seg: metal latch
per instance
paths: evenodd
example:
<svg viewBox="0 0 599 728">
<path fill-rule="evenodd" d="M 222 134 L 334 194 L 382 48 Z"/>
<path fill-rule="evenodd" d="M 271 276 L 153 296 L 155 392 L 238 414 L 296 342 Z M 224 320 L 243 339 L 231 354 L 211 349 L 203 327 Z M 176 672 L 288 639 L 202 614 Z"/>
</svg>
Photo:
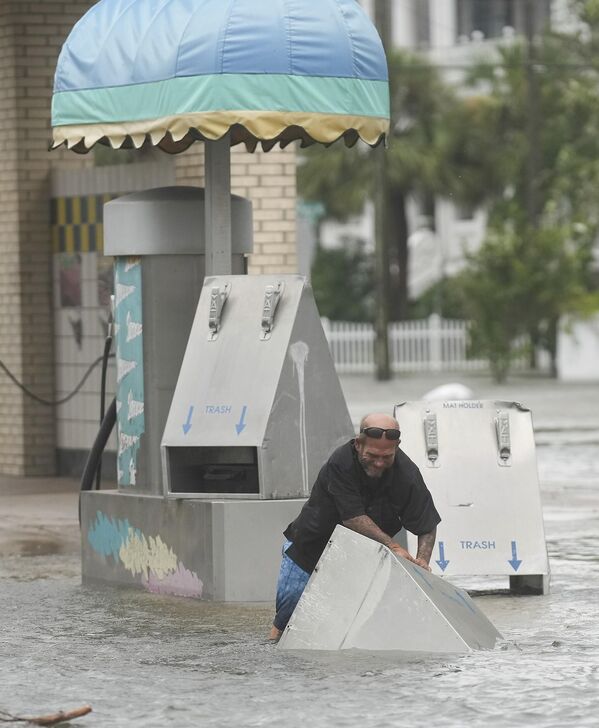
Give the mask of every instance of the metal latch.
<svg viewBox="0 0 599 728">
<path fill-rule="evenodd" d="M 266 286 L 262 313 L 261 324 L 262 330 L 260 336 L 260 340 L 268 340 L 274 327 L 275 313 L 280 299 L 283 293 L 284 287 L 284 282 L 279 282 L 275 285 L 270 283 Z"/>
<path fill-rule="evenodd" d="M 217 286 L 213 287 L 210 295 L 209 318 L 209 331 L 208 340 L 212 341 L 217 338 L 221 325 L 221 320 L 224 307 L 230 293 L 231 287 L 230 283 L 225 283 L 222 289 Z"/>
<path fill-rule="evenodd" d="M 509 413 L 498 410 L 495 419 L 495 426 L 499 456 L 498 461 L 501 466 L 507 467 L 511 466 L 511 441 L 510 434 Z"/>
<path fill-rule="evenodd" d="M 439 467 L 438 459 L 439 453 L 437 419 L 436 414 L 427 410 L 424 420 L 424 428 L 426 452 L 429 467 Z"/>
</svg>

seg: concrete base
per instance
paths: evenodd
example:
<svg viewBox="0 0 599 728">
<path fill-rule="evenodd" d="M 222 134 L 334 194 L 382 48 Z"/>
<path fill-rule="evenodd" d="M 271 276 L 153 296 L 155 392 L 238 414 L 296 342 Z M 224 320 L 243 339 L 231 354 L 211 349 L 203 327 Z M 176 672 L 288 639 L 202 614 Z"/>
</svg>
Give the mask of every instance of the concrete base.
<svg viewBox="0 0 599 728">
<path fill-rule="evenodd" d="M 296 516 L 304 503 L 303 499 L 258 501 L 254 500 L 208 500 L 166 499 L 157 496 L 131 495 L 116 491 L 82 492 L 81 500 L 82 580 L 141 587 L 155 592 L 227 602 L 274 601 L 283 540 L 282 532 Z"/>
<path fill-rule="evenodd" d="M 517 575 L 509 577 L 509 585 L 511 593 L 521 595 L 547 595 L 549 592 L 549 583 L 550 577 L 546 574 L 537 574 L 535 575 Z"/>
</svg>

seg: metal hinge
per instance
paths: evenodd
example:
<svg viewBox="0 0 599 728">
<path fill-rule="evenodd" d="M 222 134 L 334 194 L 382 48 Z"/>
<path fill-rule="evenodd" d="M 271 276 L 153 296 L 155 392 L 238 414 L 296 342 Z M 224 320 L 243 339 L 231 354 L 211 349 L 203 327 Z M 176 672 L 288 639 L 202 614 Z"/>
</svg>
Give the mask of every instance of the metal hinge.
<svg viewBox="0 0 599 728">
<path fill-rule="evenodd" d="M 507 467 L 511 466 L 511 441 L 510 434 L 509 413 L 497 409 L 497 415 L 494 420 L 498 447 L 498 461 L 501 466 Z"/>
<path fill-rule="evenodd" d="M 274 327 L 275 315 L 276 310 L 284 290 L 284 282 L 279 282 L 276 284 L 269 284 L 266 286 L 261 321 L 261 329 L 260 340 L 268 340 Z"/>
<path fill-rule="evenodd" d="M 426 452 L 429 467 L 439 467 L 438 459 L 439 457 L 439 449 L 438 436 L 437 419 L 436 414 L 427 410 L 424 419 L 424 428 Z"/>
<path fill-rule="evenodd" d="M 220 330 L 223 310 L 226 302 L 230 293 L 231 287 L 231 283 L 225 283 L 222 289 L 218 286 L 212 288 L 210 296 L 209 317 L 209 330 L 208 341 L 212 341 L 216 339 Z"/>
</svg>

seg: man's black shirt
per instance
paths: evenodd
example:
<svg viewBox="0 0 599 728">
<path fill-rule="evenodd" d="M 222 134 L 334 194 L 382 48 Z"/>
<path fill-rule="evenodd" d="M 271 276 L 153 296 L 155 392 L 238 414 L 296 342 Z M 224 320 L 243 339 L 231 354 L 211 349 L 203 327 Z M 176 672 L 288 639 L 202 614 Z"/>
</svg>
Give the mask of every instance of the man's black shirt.
<svg viewBox="0 0 599 728">
<path fill-rule="evenodd" d="M 293 543 L 285 553 L 307 573 L 312 572 L 336 525 L 353 518 L 363 515 L 369 516 L 379 528 L 392 537 L 403 527 L 417 535 L 431 532 L 441 520 L 418 468 L 403 451 L 398 448 L 393 465 L 379 478 L 370 478 L 360 464 L 353 440 L 336 449 L 320 470 L 308 500 L 297 518 L 287 528 L 283 534 Z"/>
</svg>

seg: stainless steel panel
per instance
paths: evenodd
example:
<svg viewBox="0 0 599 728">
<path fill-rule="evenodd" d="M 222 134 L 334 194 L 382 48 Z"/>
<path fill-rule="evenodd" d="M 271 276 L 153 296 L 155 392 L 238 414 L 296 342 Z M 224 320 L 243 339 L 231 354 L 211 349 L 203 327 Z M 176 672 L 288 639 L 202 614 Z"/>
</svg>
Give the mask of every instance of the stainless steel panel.
<svg viewBox="0 0 599 728">
<path fill-rule="evenodd" d="M 353 435 L 351 422 L 310 288 L 301 276 L 214 276 L 205 280 L 162 440 L 164 473 L 167 492 L 192 494 L 187 484 L 183 489 L 176 481 L 176 466 L 185 456 L 184 451 L 196 450 L 188 456 L 202 462 L 202 449 L 219 450 L 219 464 L 232 463 L 238 448 L 253 448 L 258 469 L 259 485 L 256 498 L 289 498 L 306 496 L 322 464 L 334 448 Z M 223 292 L 228 285 L 227 302 L 222 309 L 217 334 L 214 338 L 214 288 Z M 273 316 L 264 316 L 265 290 L 273 298 L 276 290 L 281 292 Z M 202 487 L 199 497 L 218 497 L 219 491 L 210 494 Z M 193 481 L 193 468 L 183 475 L 186 481 Z M 269 329 L 265 337 L 264 319 Z"/>
<path fill-rule="evenodd" d="M 407 402 L 396 406 L 394 411 L 402 430 L 402 448 L 418 465 L 433 496 L 443 522 L 438 527 L 435 551 L 431 564 L 434 573 L 448 575 L 497 576 L 549 575 L 549 567 L 545 539 L 536 460 L 534 435 L 530 411 L 515 402 L 461 400 L 441 402 Z M 432 468 L 423 425 L 432 417 L 436 418 L 438 458 Z M 408 545 L 412 551 L 416 548 L 417 538 L 408 533 Z M 540 582 L 547 586 L 548 578 Z"/>
<path fill-rule="evenodd" d="M 125 256 L 167 254 L 204 254 L 206 250 L 205 221 L 206 213 L 205 192 L 202 188 L 180 186 L 151 189 L 122 196 L 106 204 L 104 208 L 104 250 L 106 255 Z M 251 201 L 231 194 L 231 227 L 233 255 L 244 255 L 253 251 L 253 227 Z"/>
<path fill-rule="evenodd" d="M 393 651 L 451 653 L 492 648 L 501 636 L 465 591 L 405 560 L 397 557 L 383 545 L 338 525 L 279 642 L 279 648 L 322 650 L 356 649 L 374 651 Z"/>
</svg>

